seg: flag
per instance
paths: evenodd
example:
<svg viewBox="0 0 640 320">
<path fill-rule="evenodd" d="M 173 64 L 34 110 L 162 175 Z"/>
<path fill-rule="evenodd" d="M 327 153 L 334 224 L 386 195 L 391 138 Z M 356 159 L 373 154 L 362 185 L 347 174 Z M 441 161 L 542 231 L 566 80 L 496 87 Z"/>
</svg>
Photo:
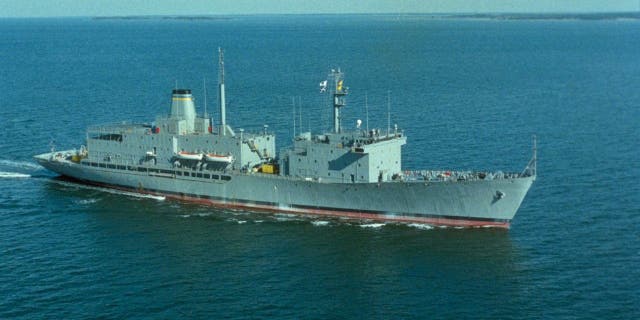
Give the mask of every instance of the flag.
<svg viewBox="0 0 640 320">
<path fill-rule="evenodd" d="M 326 90 L 327 84 L 327 80 L 323 80 L 325 81 L 320 82 L 320 92 L 325 92 Z"/>
</svg>

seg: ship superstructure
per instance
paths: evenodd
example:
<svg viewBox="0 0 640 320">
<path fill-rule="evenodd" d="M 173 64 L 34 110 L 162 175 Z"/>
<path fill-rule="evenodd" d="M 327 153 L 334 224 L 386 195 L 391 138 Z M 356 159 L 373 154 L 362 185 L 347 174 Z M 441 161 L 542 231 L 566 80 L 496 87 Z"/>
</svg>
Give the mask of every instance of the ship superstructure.
<svg viewBox="0 0 640 320">
<path fill-rule="evenodd" d="M 332 97 L 333 105 L 333 131 L 313 136 L 310 132 L 302 133 L 294 138 L 293 148 L 283 151 L 280 160 L 281 174 L 334 183 L 379 183 L 400 178 L 402 173 L 401 166 L 401 147 L 406 144 L 406 137 L 396 129 L 392 132 L 381 133 L 379 129 L 362 130 L 359 123 L 356 131 L 347 132 L 342 129 L 340 118 L 340 109 L 346 105 L 345 97 L 348 93 L 348 89 L 344 84 L 344 74 L 339 70 L 332 70 L 329 76 L 329 93 Z"/>
<path fill-rule="evenodd" d="M 461 226 L 492 226 L 507 227 L 535 178 L 535 146 L 533 159 L 522 173 L 453 172 L 449 171 L 403 171 L 401 149 L 406 143 L 406 135 L 395 126 L 384 131 L 359 127 L 352 131 L 342 130 L 340 114 L 348 94 L 343 71 L 332 69 L 327 81 L 321 84 L 332 98 L 333 114 L 333 131 L 320 134 L 305 132 L 295 136 L 293 146 L 276 154 L 275 135 L 265 126 L 261 132 L 249 133 L 241 129 L 236 132 L 226 121 L 223 52 L 219 52 L 219 124 L 216 128 L 207 113 L 197 116 L 191 89 L 173 89 L 169 115 L 156 117 L 154 124 L 115 124 L 90 127 L 87 131 L 86 146 L 76 150 L 46 153 L 35 157 L 39 163 L 51 170 L 87 183 L 167 196 L 225 207 L 242 208 L 250 210 L 325 215 L 361 219 L 385 220 Z"/>
</svg>

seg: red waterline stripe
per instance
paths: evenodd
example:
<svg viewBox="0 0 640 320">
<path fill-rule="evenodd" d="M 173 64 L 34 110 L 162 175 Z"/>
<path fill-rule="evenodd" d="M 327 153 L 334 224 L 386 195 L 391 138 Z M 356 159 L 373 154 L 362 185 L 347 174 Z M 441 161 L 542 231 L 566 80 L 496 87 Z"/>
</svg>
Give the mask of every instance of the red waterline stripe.
<svg viewBox="0 0 640 320">
<path fill-rule="evenodd" d="M 247 209 L 254 211 L 273 213 L 307 214 L 312 215 L 327 216 L 345 218 L 357 220 L 365 220 L 384 221 L 408 223 L 420 223 L 437 226 L 468 227 L 495 227 L 508 229 L 510 226 L 510 222 L 487 221 L 468 219 L 456 219 L 432 217 L 389 216 L 382 214 L 352 211 L 341 211 L 324 209 L 302 208 L 282 208 L 270 205 L 254 204 L 228 201 L 226 202 L 205 198 L 197 198 L 184 195 L 167 194 L 160 192 L 156 192 L 93 182 L 83 181 L 82 182 L 103 187 L 125 191 L 167 197 L 167 198 L 208 205 L 220 208 L 231 209 Z"/>
</svg>

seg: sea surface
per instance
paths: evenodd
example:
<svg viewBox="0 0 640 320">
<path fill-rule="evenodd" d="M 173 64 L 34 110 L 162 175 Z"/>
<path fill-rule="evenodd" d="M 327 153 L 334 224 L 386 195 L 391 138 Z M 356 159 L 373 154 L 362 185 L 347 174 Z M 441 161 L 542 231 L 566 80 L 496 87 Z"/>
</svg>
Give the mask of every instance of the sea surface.
<svg viewBox="0 0 640 320">
<path fill-rule="evenodd" d="M 416 15 L 294 16 L 235 16 L 216 19 L 0 19 L 0 319 L 174 319 L 178 318 L 293 319 L 526 318 L 569 319 L 579 318 L 640 319 L 640 22 L 631 20 L 581 21 L 548 21 L 434 18 Z M 344 70 L 350 93 L 343 126 L 354 127 L 357 119 L 381 129 L 398 124 L 408 137 L 402 160 L 406 169 L 463 169 L 521 171 L 531 157 L 532 135 L 538 138 L 538 177 L 508 230 L 486 228 L 463 229 L 218 210 L 211 207 L 82 186 L 61 180 L 32 161 L 33 154 L 82 146 L 87 125 L 123 121 L 150 122 L 169 111 L 171 90 L 177 86 L 193 88 L 199 113 L 206 108 L 216 118 L 217 47 L 225 48 L 228 123 L 237 129 L 260 130 L 265 123 L 277 134 L 278 148 L 292 144 L 294 100 L 296 104 L 296 132 L 331 128 L 331 111 L 318 86 L 332 67 Z"/>
</svg>

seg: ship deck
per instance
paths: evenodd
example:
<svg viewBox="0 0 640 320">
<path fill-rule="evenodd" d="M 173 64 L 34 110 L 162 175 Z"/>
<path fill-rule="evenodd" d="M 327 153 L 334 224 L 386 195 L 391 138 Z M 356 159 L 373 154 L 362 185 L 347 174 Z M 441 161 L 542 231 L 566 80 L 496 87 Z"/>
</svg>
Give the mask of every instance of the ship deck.
<svg viewBox="0 0 640 320">
<path fill-rule="evenodd" d="M 184 176 L 205 178 L 215 175 L 248 176 L 257 176 L 269 179 L 278 179 L 322 183 L 337 183 L 333 182 L 324 181 L 320 178 L 314 177 L 288 176 L 256 172 L 244 170 L 213 170 L 186 168 L 180 168 L 149 166 L 110 162 L 92 162 L 85 159 L 78 162 L 73 161 L 72 157 L 76 152 L 76 150 L 65 150 L 52 152 L 38 155 L 33 157 L 39 161 L 51 161 L 62 162 L 72 165 L 80 165 L 99 168 L 132 171 L 140 173 L 146 173 L 150 175 L 157 175 L 161 174 L 166 177 L 177 177 Z M 456 171 L 454 170 L 407 170 L 398 175 L 395 179 L 379 183 L 426 183 L 446 182 L 450 183 L 485 180 L 492 180 L 515 179 L 533 176 L 526 170 L 521 173 L 503 172 Z M 345 178 L 345 182 L 336 182 L 340 184 L 353 184 Z M 356 184 L 370 184 L 372 183 L 353 182 Z"/>
</svg>

